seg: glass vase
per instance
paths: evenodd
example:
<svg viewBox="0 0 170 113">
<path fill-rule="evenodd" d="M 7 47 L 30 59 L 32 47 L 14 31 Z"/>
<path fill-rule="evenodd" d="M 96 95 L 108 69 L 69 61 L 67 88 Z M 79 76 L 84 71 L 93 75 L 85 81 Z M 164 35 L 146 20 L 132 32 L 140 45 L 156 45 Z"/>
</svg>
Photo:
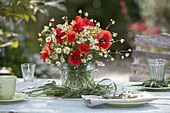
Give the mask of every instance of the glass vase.
<svg viewBox="0 0 170 113">
<path fill-rule="evenodd" d="M 63 86 L 72 88 L 77 89 L 81 88 L 92 87 L 94 85 L 94 81 L 93 77 L 94 71 L 92 67 L 90 66 L 92 65 L 88 65 L 86 66 L 82 66 L 76 69 L 72 68 L 74 67 L 69 66 L 65 66 L 62 70 L 62 84 Z"/>
</svg>

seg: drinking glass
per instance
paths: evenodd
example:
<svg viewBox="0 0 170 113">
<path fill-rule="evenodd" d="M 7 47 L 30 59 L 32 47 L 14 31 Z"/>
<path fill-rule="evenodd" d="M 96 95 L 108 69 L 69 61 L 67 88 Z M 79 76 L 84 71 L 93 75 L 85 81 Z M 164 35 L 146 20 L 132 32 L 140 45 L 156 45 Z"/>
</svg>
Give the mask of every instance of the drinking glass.
<svg viewBox="0 0 170 113">
<path fill-rule="evenodd" d="M 34 77 L 35 67 L 36 65 L 33 63 L 25 63 L 21 64 L 21 66 L 22 74 L 24 81 L 31 81 L 32 82 Z"/>
<path fill-rule="evenodd" d="M 165 72 L 165 68 L 166 60 L 164 59 L 148 59 L 149 70 L 150 78 L 151 79 L 153 79 L 159 82 L 165 81 L 164 80 Z"/>
</svg>

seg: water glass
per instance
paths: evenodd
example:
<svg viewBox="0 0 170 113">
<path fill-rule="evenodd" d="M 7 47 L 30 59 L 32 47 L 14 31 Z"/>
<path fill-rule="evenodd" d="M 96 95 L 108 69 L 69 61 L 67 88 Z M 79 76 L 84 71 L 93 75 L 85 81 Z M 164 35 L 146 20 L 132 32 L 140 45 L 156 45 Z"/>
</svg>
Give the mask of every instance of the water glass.
<svg viewBox="0 0 170 113">
<path fill-rule="evenodd" d="M 165 72 L 165 68 L 166 60 L 164 59 L 148 59 L 149 70 L 150 78 L 151 79 L 153 79 L 159 82 L 165 81 L 164 80 Z"/>
<path fill-rule="evenodd" d="M 36 65 L 33 63 L 25 63 L 21 64 L 21 66 L 22 74 L 24 81 L 31 81 L 32 82 L 34 77 L 35 67 Z"/>
</svg>

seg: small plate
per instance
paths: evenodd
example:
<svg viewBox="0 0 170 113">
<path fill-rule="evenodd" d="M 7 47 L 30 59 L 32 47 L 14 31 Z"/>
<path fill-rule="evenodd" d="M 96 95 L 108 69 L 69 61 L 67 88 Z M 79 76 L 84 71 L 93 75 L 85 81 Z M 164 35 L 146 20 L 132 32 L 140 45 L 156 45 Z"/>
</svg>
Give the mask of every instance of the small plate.
<svg viewBox="0 0 170 113">
<path fill-rule="evenodd" d="M 21 93 L 15 93 L 13 98 L 9 100 L 0 100 L 0 102 L 10 102 L 23 100 L 27 98 L 29 96 L 27 94 Z"/>
<path fill-rule="evenodd" d="M 163 87 L 159 88 L 149 87 L 142 87 L 143 89 L 153 91 L 161 91 L 170 90 L 170 87 Z"/>
</svg>

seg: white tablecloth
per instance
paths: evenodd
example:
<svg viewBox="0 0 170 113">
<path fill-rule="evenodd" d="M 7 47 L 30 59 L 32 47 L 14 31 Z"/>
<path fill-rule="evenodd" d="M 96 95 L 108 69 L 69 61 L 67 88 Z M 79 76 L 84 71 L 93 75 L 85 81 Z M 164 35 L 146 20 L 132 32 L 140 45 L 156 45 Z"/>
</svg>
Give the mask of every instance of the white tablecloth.
<svg viewBox="0 0 170 113">
<path fill-rule="evenodd" d="M 82 100 L 83 99 L 57 99 L 54 97 L 40 97 L 36 98 L 29 98 L 25 100 L 13 102 L 5 102 L 7 103 L 1 102 L 0 105 L 0 113 L 8 113 L 9 111 L 14 112 L 24 113 L 22 112 L 31 113 L 161 113 L 170 113 L 170 100 L 158 100 L 154 101 L 151 103 L 143 105 L 143 106 L 131 108 L 119 108 L 103 105 L 98 106 L 90 108 L 91 107 L 86 106 Z M 17 82 L 17 89 L 19 92 L 19 90 L 28 86 L 41 85 L 47 82 L 49 80 L 38 79 L 33 82 L 23 82 L 23 80 L 22 79 L 18 79 Z M 134 91 L 135 92 L 141 92 L 138 87 L 129 87 L 130 84 L 133 84 L 131 83 L 117 83 L 120 91 L 122 87 L 123 88 L 133 89 Z M 170 96 L 170 91 L 166 91 L 162 92 L 149 92 L 153 95 L 160 96 Z M 55 80 L 58 81 L 56 82 L 60 84 L 62 82 L 59 80 Z"/>
</svg>

